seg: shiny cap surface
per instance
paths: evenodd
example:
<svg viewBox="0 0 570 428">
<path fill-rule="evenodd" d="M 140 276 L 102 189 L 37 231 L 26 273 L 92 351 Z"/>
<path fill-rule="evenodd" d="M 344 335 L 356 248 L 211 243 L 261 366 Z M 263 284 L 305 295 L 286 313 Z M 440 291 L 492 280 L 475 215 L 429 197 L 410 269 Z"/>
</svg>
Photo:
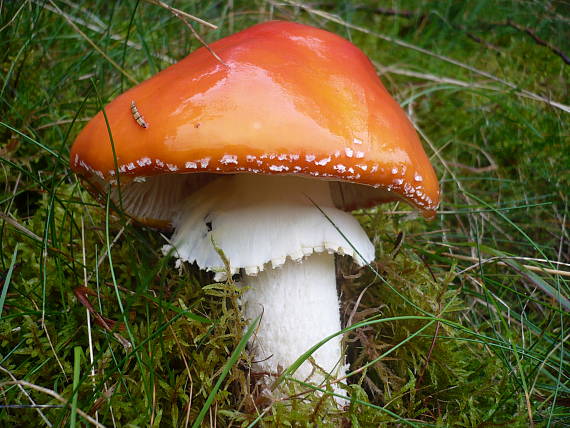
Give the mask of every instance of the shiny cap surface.
<svg viewBox="0 0 570 428">
<path fill-rule="evenodd" d="M 433 215 L 439 203 L 439 185 L 431 164 L 410 121 L 402 109 L 384 88 L 368 58 L 350 42 L 330 32 L 293 22 L 271 21 L 254 26 L 209 45 L 224 61 L 220 62 L 204 48 L 198 49 L 182 60 L 119 96 L 105 107 L 122 184 L 139 177 L 150 177 L 163 174 L 216 173 L 296 174 L 371 186 L 380 191 L 347 208 L 358 208 L 392 200 L 403 199 L 419 209 L 428 217 Z M 116 174 L 110 135 L 103 115 L 100 111 L 80 133 L 71 150 L 72 169 L 101 189 L 103 181 L 113 183 Z"/>
</svg>

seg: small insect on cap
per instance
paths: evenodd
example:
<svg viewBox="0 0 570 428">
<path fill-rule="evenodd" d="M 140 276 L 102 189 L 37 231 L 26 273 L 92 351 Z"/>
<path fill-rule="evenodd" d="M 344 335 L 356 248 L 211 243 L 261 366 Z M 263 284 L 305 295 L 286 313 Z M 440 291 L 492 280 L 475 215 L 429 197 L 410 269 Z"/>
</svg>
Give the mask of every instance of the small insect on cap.
<svg viewBox="0 0 570 428">
<path fill-rule="evenodd" d="M 334 181 L 331 187 L 336 205 L 346 210 L 372 206 L 378 203 L 402 199 L 421 210 L 426 217 L 433 216 L 439 202 L 439 187 L 434 171 L 406 114 L 384 88 L 368 58 L 350 42 L 330 32 L 292 22 L 270 21 L 209 44 L 223 63 L 202 47 L 182 60 L 119 96 L 105 107 L 106 121 L 101 111 L 92 119 L 78 136 L 71 150 L 71 167 L 101 193 L 117 185 L 119 174 L 123 207 L 130 215 L 147 224 L 168 227 L 177 202 L 211 179 L 211 174 L 293 174 Z"/>
</svg>

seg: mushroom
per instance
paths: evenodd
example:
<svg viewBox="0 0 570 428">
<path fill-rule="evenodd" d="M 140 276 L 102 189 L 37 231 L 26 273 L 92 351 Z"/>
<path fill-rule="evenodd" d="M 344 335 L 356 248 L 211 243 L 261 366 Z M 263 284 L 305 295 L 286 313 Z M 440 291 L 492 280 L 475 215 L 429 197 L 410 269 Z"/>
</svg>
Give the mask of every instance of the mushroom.
<svg viewBox="0 0 570 428">
<path fill-rule="evenodd" d="M 382 85 L 367 57 L 349 41 L 323 30 L 291 22 L 273 21 L 257 25 L 209 45 L 224 62 L 220 62 L 204 47 L 116 98 L 92 119 L 78 136 L 71 150 L 71 166 L 98 194 L 110 191 L 112 200 L 121 204 L 126 213 L 142 224 L 175 231 L 163 251 L 174 251 L 179 262 L 197 263 L 198 268 L 213 272 L 216 281 L 224 281 L 228 274 L 241 273 L 244 290 L 241 300 L 244 317 L 251 320 L 262 314 L 258 332 L 250 344 L 255 370 L 266 374 L 266 383 L 315 344 L 341 329 L 335 273 L 335 254 L 348 255 L 361 266 L 374 260 L 374 247 L 357 221 L 347 211 L 402 199 L 432 218 L 439 203 L 439 188 L 435 173 L 407 116 Z M 340 334 L 315 351 L 295 372 L 296 378 L 319 384 L 329 375 L 343 377 L 347 366 L 341 347 Z M 222 251 L 231 266 L 228 273 L 218 250 Z"/>
</svg>

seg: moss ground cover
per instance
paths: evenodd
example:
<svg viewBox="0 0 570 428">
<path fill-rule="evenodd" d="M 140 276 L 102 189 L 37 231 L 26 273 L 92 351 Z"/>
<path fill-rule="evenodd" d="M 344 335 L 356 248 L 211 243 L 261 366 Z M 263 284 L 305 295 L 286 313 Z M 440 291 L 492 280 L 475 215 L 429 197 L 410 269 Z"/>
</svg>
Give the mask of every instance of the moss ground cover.
<svg viewBox="0 0 570 428">
<path fill-rule="evenodd" d="M 168 2 L 172 6 L 217 25 L 216 31 L 191 21 L 194 29 L 207 43 L 267 19 L 288 19 L 317 26 L 349 38 L 371 58 L 385 84 L 411 117 L 441 180 L 444 199 L 435 222 L 425 223 L 404 205 L 394 204 L 356 213 L 377 246 L 376 264 L 358 271 L 343 259 L 339 263 L 343 320 L 351 370 L 347 392 L 353 399 L 346 413 L 336 410 L 329 395 L 314 394 L 314 387 L 283 377 L 292 394 L 287 399 L 263 400 L 256 392 L 244 339 L 249 324 L 239 319 L 239 288 L 232 282 L 217 284 L 193 267 L 174 268 L 174 260 L 159 253 L 164 239 L 158 232 L 136 226 L 129 219 L 88 195 L 68 166 L 69 147 L 82 126 L 110 99 L 201 46 L 190 28 L 168 10 L 146 1 L 0 1 L 0 426 L 103 424 L 107 426 L 469 426 L 570 426 L 570 366 L 568 348 L 570 297 L 570 249 L 568 196 L 570 188 L 569 96 L 570 8 L 565 2 L 515 1 L 328 1 L 316 2 L 219 0 Z"/>
</svg>

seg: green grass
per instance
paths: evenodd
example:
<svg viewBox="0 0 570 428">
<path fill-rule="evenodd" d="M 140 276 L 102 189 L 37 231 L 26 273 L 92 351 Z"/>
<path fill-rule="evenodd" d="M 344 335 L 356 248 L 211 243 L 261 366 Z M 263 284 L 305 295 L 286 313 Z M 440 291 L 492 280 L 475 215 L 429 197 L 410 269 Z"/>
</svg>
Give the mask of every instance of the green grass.
<svg viewBox="0 0 570 428">
<path fill-rule="evenodd" d="M 347 392 L 353 400 L 347 413 L 335 410 L 330 397 L 311 393 L 315 387 L 282 377 L 294 399 L 256 400 L 243 338 L 248 325 L 239 318 L 238 290 L 234 284 L 210 284 L 208 276 L 185 265 L 180 273 L 159 250 L 163 240 L 156 231 L 139 227 L 90 198 L 68 166 L 69 147 L 80 129 L 107 101 L 201 46 L 186 26 L 166 10 L 142 1 L 0 1 L 0 280 L 0 413 L 0 426 L 85 424 L 85 412 L 106 426 L 190 426 L 201 415 L 204 426 L 448 426 L 459 427 L 526 426 L 570 427 L 570 363 L 568 341 L 570 278 L 555 271 L 570 271 L 569 203 L 570 185 L 569 69 L 561 55 L 570 55 L 570 5 L 561 1 L 321 1 L 307 5 L 265 1 L 177 1 L 170 4 L 219 26 L 217 31 L 194 25 L 207 42 L 271 18 L 288 19 L 321 27 L 350 39 L 373 60 L 385 84 L 412 118 L 442 182 L 443 200 L 437 219 L 429 224 L 410 214 L 406 206 L 394 204 L 356 214 L 378 246 L 375 268 L 358 272 L 345 260 L 338 269 L 349 276 L 341 282 L 343 322 L 351 321 L 346 335 L 352 372 Z M 89 298 L 94 314 L 89 329 L 87 311 L 74 291 L 85 284 L 93 291 Z"/>
</svg>

